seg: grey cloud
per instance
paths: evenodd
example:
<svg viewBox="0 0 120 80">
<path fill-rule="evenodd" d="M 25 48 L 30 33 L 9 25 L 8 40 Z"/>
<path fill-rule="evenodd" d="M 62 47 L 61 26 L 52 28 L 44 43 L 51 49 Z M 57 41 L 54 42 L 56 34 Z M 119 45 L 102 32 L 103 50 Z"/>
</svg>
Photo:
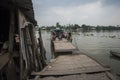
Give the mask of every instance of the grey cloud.
<svg viewBox="0 0 120 80">
<path fill-rule="evenodd" d="M 53 6 L 58 7 L 60 6 L 61 7 L 67 7 L 74 6 L 81 5 L 94 2 L 99 0 L 43 0 L 42 3 L 43 1 L 43 6 L 46 7 L 55 7 Z"/>
<path fill-rule="evenodd" d="M 35 15 L 37 20 L 40 26 L 41 25 L 53 25 L 57 22 L 60 22 L 62 24 L 68 24 L 69 22 L 74 24 L 75 23 L 81 24 L 86 23 L 84 24 L 99 25 L 115 25 L 120 23 L 120 15 L 119 17 L 120 12 L 119 8 L 120 0 L 40 0 L 37 2 L 42 2 L 39 4 L 36 2 L 34 5 L 36 15 L 35 13 Z M 56 15 L 56 13 L 51 10 L 55 8 L 56 10 L 59 9 L 63 9 L 63 14 L 65 14 L 64 11 L 73 11 L 75 12 L 71 12 L 69 13 L 73 13 L 74 16 L 72 17 L 67 15 L 65 15 L 65 17 L 60 15 Z M 83 17 L 85 17 L 88 16 L 88 18 L 80 19 Z M 71 17 L 71 20 L 69 21 L 66 20 L 70 18 Z M 90 8 L 90 9 L 86 6 L 93 6 L 91 7 Z M 97 3 L 101 2 L 100 3 L 100 4 Z M 78 8 L 79 6 L 80 8 L 80 9 Z M 60 13 L 61 15 L 61 10 Z M 89 13 L 92 12 L 94 13 Z M 33 0 L 35 1 L 37 0 Z"/>
<path fill-rule="evenodd" d="M 115 6 L 120 6 L 120 0 L 104 0 L 103 2 L 104 6 L 112 5 Z"/>
</svg>

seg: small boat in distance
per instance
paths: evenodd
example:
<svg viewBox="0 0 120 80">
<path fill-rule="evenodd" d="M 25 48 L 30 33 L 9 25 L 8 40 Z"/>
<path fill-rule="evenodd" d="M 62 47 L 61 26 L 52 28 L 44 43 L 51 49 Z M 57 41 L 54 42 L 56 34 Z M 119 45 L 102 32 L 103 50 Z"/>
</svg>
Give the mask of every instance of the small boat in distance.
<svg viewBox="0 0 120 80">
<path fill-rule="evenodd" d="M 111 50 L 110 53 L 111 54 L 114 56 L 119 57 L 120 59 L 120 53 L 116 52 L 115 52 Z"/>
<path fill-rule="evenodd" d="M 72 36 L 71 32 L 64 32 L 64 31 L 60 29 L 56 29 L 52 31 L 51 36 L 52 41 L 56 41 L 58 39 L 60 41 L 64 38 L 66 40 L 72 42 Z"/>
</svg>

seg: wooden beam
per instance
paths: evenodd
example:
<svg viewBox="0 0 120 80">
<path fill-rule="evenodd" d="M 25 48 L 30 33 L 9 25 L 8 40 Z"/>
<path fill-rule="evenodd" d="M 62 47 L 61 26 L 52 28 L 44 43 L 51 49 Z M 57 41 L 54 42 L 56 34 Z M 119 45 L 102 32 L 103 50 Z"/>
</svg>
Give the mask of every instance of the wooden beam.
<svg viewBox="0 0 120 80">
<path fill-rule="evenodd" d="M 29 26 L 30 35 L 32 44 L 33 55 L 34 63 L 35 68 L 34 69 L 35 71 L 39 70 L 39 67 L 38 64 L 39 66 L 37 58 L 38 57 L 37 52 L 37 43 L 35 39 L 36 39 L 35 34 L 34 26 L 31 24 Z"/>
<path fill-rule="evenodd" d="M 44 47 L 42 38 L 41 34 L 41 30 L 39 28 L 39 44 L 40 48 L 41 60 L 43 67 L 43 69 L 46 65 L 46 61 L 45 63 L 46 58 L 45 54 L 46 52 Z"/>
<path fill-rule="evenodd" d="M 14 32 L 15 22 L 15 18 L 14 11 L 10 11 L 10 23 L 9 36 L 9 50 L 8 48 L 10 55 L 11 57 L 13 54 L 13 50 L 14 38 Z"/>
<path fill-rule="evenodd" d="M 106 72 L 106 75 L 112 80 L 116 80 L 116 79 L 110 72 Z"/>
</svg>

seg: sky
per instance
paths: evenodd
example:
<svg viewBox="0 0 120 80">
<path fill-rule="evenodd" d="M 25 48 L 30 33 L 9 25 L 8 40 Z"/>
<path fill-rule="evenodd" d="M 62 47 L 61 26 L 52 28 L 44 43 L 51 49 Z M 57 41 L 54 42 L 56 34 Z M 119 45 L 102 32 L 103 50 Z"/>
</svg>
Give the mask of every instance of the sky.
<svg viewBox="0 0 120 80">
<path fill-rule="evenodd" d="M 35 14 L 35 18 L 37 21 L 39 26 L 49 26 L 56 25 L 56 22 L 59 22 L 61 25 L 76 24 L 82 25 L 83 24 L 95 26 L 98 25 L 120 25 L 120 0 L 31 0 L 33 1 L 33 5 Z"/>
</svg>

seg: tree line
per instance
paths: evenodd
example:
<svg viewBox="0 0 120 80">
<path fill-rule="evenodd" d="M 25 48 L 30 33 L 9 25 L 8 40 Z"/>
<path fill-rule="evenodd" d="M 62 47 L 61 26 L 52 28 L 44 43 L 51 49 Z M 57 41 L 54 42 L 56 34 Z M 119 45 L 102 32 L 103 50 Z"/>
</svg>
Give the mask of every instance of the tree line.
<svg viewBox="0 0 120 80">
<path fill-rule="evenodd" d="M 64 25 L 59 24 L 59 22 L 57 22 L 55 26 L 41 26 L 41 29 L 49 30 L 59 28 L 60 29 L 73 30 L 82 29 L 80 30 L 87 31 L 94 30 L 99 31 L 108 30 L 109 31 L 116 30 L 120 30 L 120 25 L 112 26 L 113 25 L 105 26 L 101 25 L 103 26 L 100 25 L 94 26 L 84 24 L 80 26 L 81 25 L 76 24 L 72 24 Z"/>
</svg>

